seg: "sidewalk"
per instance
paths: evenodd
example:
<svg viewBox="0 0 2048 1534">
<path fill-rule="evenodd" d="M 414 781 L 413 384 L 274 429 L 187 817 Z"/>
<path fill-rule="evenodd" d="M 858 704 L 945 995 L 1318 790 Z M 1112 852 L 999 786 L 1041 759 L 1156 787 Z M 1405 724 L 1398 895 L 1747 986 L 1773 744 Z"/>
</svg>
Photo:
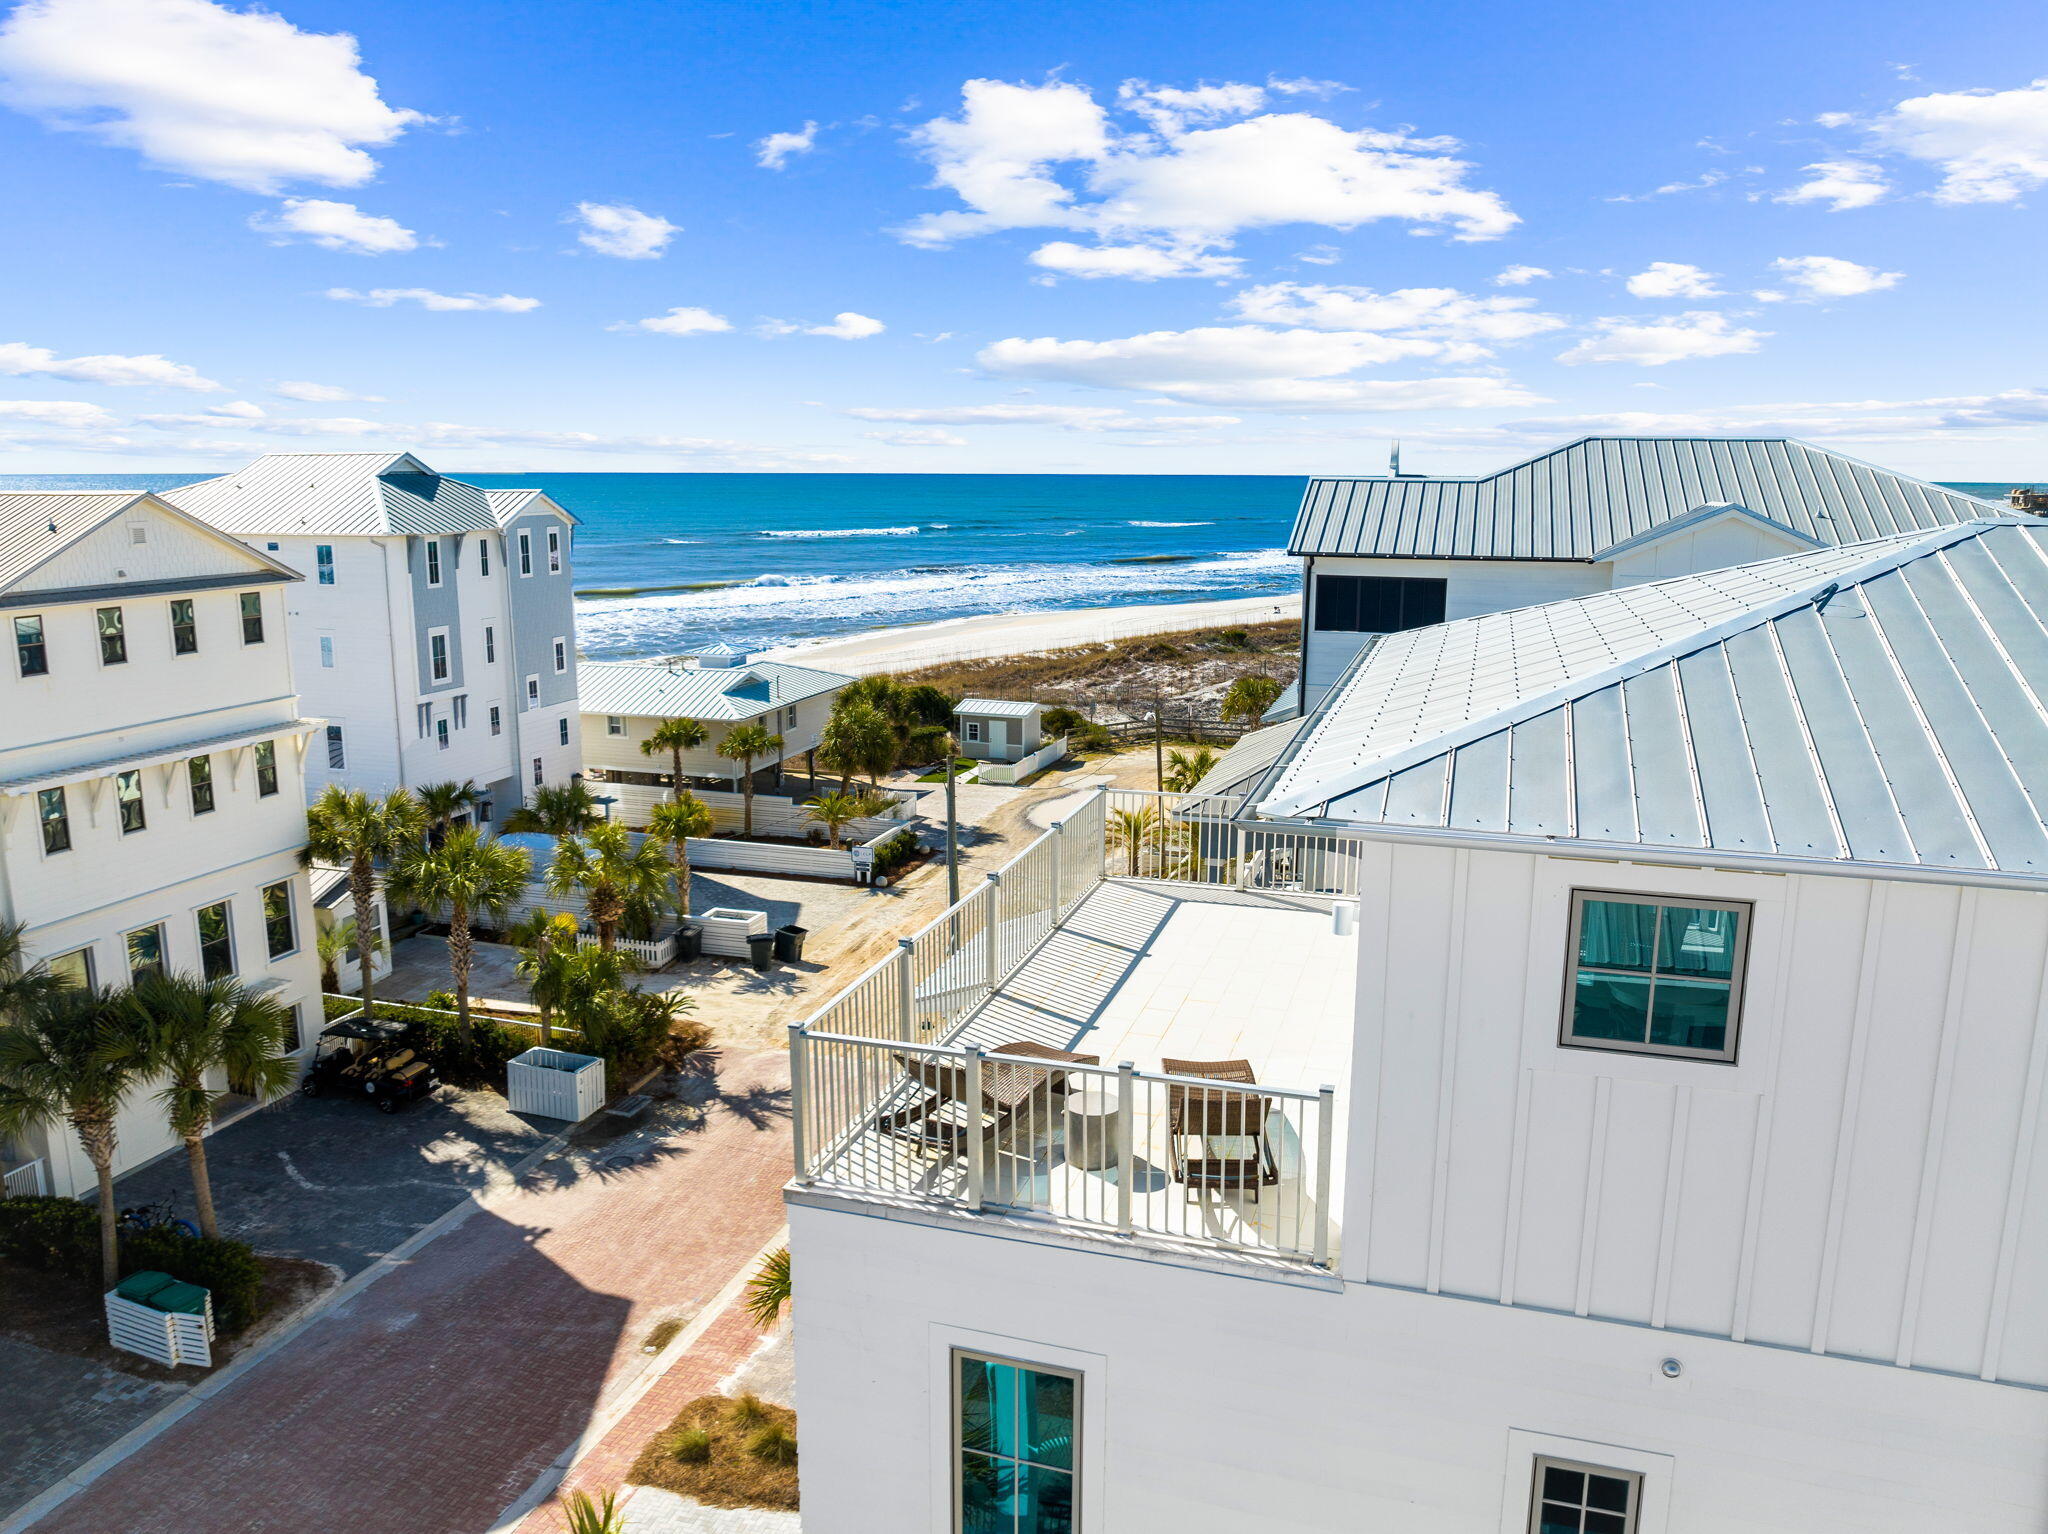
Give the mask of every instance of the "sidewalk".
<svg viewBox="0 0 2048 1534">
<path fill-rule="evenodd" d="M 327 1313 L 231 1387 L 180 1419 L 34 1525 L 39 1534 L 305 1534 L 475 1534 L 489 1527 L 650 1363 L 640 1344 L 661 1320 L 694 1318 L 782 1225 L 779 1189 L 788 1172 L 787 1056 L 767 1052 L 725 1059 L 706 1106 L 583 1155 L 564 1155 L 538 1165 L 515 1187 L 486 1194 L 475 1212 L 405 1263 Z M 724 1316 L 703 1337 L 709 1369 L 720 1349 Z"/>
</svg>

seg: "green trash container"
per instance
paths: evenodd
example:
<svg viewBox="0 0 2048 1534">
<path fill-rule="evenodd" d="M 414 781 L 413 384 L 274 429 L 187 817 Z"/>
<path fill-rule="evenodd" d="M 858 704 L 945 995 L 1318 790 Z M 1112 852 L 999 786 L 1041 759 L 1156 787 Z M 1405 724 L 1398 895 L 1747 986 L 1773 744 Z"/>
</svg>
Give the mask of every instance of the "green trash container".
<svg viewBox="0 0 2048 1534">
<path fill-rule="evenodd" d="M 154 1270 L 143 1270 L 132 1274 L 118 1284 L 114 1292 L 120 1298 L 136 1303 L 155 1305 L 153 1297 L 160 1291 L 179 1282 L 169 1274 Z"/>
<path fill-rule="evenodd" d="M 203 1316 L 206 1312 L 210 1292 L 202 1287 L 180 1281 L 173 1280 L 149 1296 L 145 1302 L 158 1311 Z"/>
</svg>

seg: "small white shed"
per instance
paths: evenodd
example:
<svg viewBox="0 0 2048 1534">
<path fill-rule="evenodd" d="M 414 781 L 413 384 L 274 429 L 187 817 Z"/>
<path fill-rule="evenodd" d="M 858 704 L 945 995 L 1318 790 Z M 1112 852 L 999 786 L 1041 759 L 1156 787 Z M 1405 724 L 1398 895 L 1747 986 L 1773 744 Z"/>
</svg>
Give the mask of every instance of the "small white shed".
<svg viewBox="0 0 2048 1534">
<path fill-rule="evenodd" d="M 956 735 L 962 757 L 1002 763 L 1014 762 L 1032 754 L 1043 743 L 1042 706 L 1036 702 L 966 698 L 955 707 Z"/>
</svg>

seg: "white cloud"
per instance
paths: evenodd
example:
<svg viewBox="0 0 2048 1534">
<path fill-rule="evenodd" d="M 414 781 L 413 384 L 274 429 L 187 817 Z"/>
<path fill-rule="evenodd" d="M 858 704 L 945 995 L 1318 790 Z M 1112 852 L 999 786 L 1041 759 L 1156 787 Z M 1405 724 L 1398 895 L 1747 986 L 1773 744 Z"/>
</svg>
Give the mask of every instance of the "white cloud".
<svg viewBox="0 0 2048 1534">
<path fill-rule="evenodd" d="M 1363 287 L 1280 282 L 1249 288 L 1231 298 L 1230 307 L 1245 319 L 1279 325 L 1302 325 L 1330 331 L 1385 331 L 1412 337 L 1438 337 L 1456 341 L 1513 341 L 1560 328 L 1564 322 L 1555 316 L 1534 311 L 1535 299 L 1508 296 L 1478 297 L 1450 288 L 1411 288 L 1382 293 Z"/>
<path fill-rule="evenodd" d="M 286 199 L 276 212 L 255 214 L 248 220 L 250 228 L 272 237 L 273 243 L 284 244 L 300 238 L 327 249 L 372 255 L 409 251 L 419 247 L 419 237 L 392 218 L 364 213 L 350 203 L 321 199 Z"/>
<path fill-rule="evenodd" d="M 1891 288 L 1903 279 L 1903 273 L 1886 272 L 1837 257 L 1809 256 L 1796 258 L 1780 258 L 1771 263 L 1772 269 L 1782 274 L 1782 280 L 1813 298 L 1834 298 L 1854 296 Z"/>
<path fill-rule="evenodd" d="M 863 339 L 883 332 L 887 328 L 881 321 L 850 311 L 844 311 L 835 316 L 833 322 L 806 326 L 793 322 L 777 320 L 766 320 L 759 329 L 765 335 L 804 334 L 848 340 Z"/>
<path fill-rule="evenodd" d="M 1550 278 L 1553 274 L 1547 269 L 1532 265 L 1514 264 L 1504 269 L 1490 280 L 1495 286 L 1523 286 L 1537 280 Z"/>
<path fill-rule="evenodd" d="M 679 336 L 729 331 L 733 328 L 726 318 L 701 307 L 678 306 L 661 315 L 630 322 L 621 322 L 608 327 L 613 330 L 636 330 Z"/>
<path fill-rule="evenodd" d="M 1730 179 L 1731 172 L 1719 170 L 1707 170 L 1697 180 L 1689 182 L 1681 181 L 1662 184 L 1643 194 L 1617 194 L 1606 197 L 1606 201 L 1618 203 L 1642 202 L 1657 197 L 1674 195 L 1697 190 L 1706 190 L 1722 184 Z M 1749 168 L 1743 174 L 1756 174 L 1756 168 Z"/>
<path fill-rule="evenodd" d="M 366 402 L 382 402 L 386 397 L 352 392 L 344 388 L 307 381 L 286 380 L 274 384 L 272 392 L 280 397 L 310 403 Z"/>
<path fill-rule="evenodd" d="M 0 374 L 15 376 L 47 376 L 71 381 L 117 386 L 149 386 L 174 388 L 200 392 L 221 392 L 225 386 L 202 376 L 188 365 L 171 362 L 159 354 L 129 356 L 108 354 L 60 358 L 50 349 L 14 342 L 0 344 Z"/>
<path fill-rule="evenodd" d="M 600 204 L 580 201 L 567 221 L 580 225 L 577 237 L 580 244 L 600 254 L 625 259 L 657 259 L 681 228 L 664 218 L 624 204 Z"/>
<path fill-rule="evenodd" d="M 1566 364 L 1603 363 L 1626 363 L 1643 366 L 1660 366 L 1674 362 L 1714 356 L 1754 352 L 1768 332 L 1733 327 L 1724 315 L 1707 311 L 1689 311 L 1681 315 L 1649 322 L 1620 316 L 1595 320 L 1597 331 L 1558 356 L 1557 360 Z"/>
<path fill-rule="evenodd" d="M 1805 166 L 1809 178 L 1797 186 L 1773 194 L 1772 200 L 1790 205 L 1824 201 L 1835 213 L 1869 206 L 1883 199 L 1891 190 L 1882 170 L 1869 162 L 1849 160 L 1828 160 Z"/>
<path fill-rule="evenodd" d="M 1207 253 L 1197 248 L 1138 245 L 1085 246 L 1058 240 L 1033 250 L 1029 258 L 1032 263 L 1064 275 L 1087 278 L 1118 277 L 1147 281 L 1161 278 L 1190 276 L 1223 278 L 1236 276 L 1242 264 L 1237 258 Z"/>
<path fill-rule="evenodd" d="M 968 445 L 967 439 L 939 428 L 912 428 L 892 431 L 870 431 L 862 434 L 865 438 L 897 446 L 916 447 L 955 447 Z"/>
<path fill-rule="evenodd" d="M 1303 251 L 1297 253 L 1295 259 L 1309 264 L 1322 265 L 1335 265 L 1341 260 L 1341 253 L 1337 247 L 1327 244 L 1316 244 Z"/>
<path fill-rule="evenodd" d="M 1256 380 L 1237 383 L 1191 383 L 1174 386 L 1172 394 L 1189 403 L 1301 413 L 1357 413 L 1513 407 L 1543 402 L 1541 397 L 1507 380 L 1486 376 L 1391 380 L 1315 379 Z"/>
<path fill-rule="evenodd" d="M 84 402 L 66 401 L 0 400 L 0 421 L 27 421 L 66 430 L 96 429 L 117 425 L 116 418 L 99 406 Z"/>
<path fill-rule="evenodd" d="M 965 207 L 919 217 L 896 232 L 909 243 L 933 247 L 1003 229 L 1058 228 L 1089 235 L 1110 247 L 1156 246 L 1179 260 L 1177 275 L 1206 275 L 1192 256 L 1228 250 L 1241 231 L 1298 222 L 1344 230 L 1387 218 L 1468 241 L 1498 237 L 1519 221 L 1497 194 L 1466 184 L 1471 165 L 1455 157 L 1455 141 L 1395 131 L 1346 129 L 1327 119 L 1299 111 L 1261 112 L 1268 88 L 1225 83 L 1182 90 L 1130 82 L 1119 95 L 1118 107 L 1145 124 L 1145 130 L 1122 129 L 1086 87 L 1060 81 L 1034 86 L 978 78 L 965 83 L 959 116 L 934 118 L 914 131 L 911 141 L 934 169 L 933 185 L 955 192 Z M 1127 275 L 1166 276 L 1159 263 L 1138 263 Z"/>
<path fill-rule="evenodd" d="M 806 121 L 801 130 L 770 133 L 755 143 L 758 165 L 773 170 L 781 170 L 792 156 L 810 153 L 814 148 L 818 125 L 815 121 Z"/>
<path fill-rule="evenodd" d="M 439 311 L 485 311 L 514 313 L 527 312 L 539 307 L 541 301 L 536 298 L 474 293 L 450 295 L 423 288 L 382 288 L 365 291 L 337 287 L 326 290 L 325 296 L 332 300 L 354 302 L 373 307 L 389 307 L 404 302 L 416 303 L 425 309 Z"/>
<path fill-rule="evenodd" d="M 1716 296 L 1722 291 L 1714 285 L 1714 275 L 1695 265 L 1660 261 L 1651 263 L 1645 270 L 1628 278 L 1626 282 L 1627 291 L 1638 298 L 1700 298 Z"/>
<path fill-rule="evenodd" d="M 296 181 L 355 187 L 371 179 L 378 165 L 367 149 L 389 144 L 423 115 L 386 105 L 375 80 L 362 72 L 355 37 L 302 31 L 280 16 L 261 9 L 238 11 L 203 0 L 26 0 L 0 30 L 0 99 L 56 128 L 86 132 L 106 142 L 133 149 L 158 168 L 268 194 Z"/>
<path fill-rule="evenodd" d="M 2048 180 L 2048 77 L 2018 88 L 1934 93 L 1902 101 L 1870 125 L 1877 141 L 1894 152 L 1938 166 L 1944 178 L 1933 194 L 1934 200 L 1949 203 L 2011 202 Z"/>
<path fill-rule="evenodd" d="M 988 405 L 920 408 L 912 407 L 854 407 L 841 412 L 856 419 L 941 425 L 1046 426 L 1081 432 L 1189 431 L 1239 425 L 1239 418 L 1231 416 L 1137 416 L 1115 407 L 1007 404 Z"/>
</svg>

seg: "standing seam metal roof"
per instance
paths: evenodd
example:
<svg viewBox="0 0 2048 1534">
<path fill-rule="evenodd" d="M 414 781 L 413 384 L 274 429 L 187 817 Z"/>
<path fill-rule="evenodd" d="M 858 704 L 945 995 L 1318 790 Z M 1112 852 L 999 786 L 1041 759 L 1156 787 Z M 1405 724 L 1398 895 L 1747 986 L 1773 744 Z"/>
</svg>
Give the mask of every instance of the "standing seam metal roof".
<svg viewBox="0 0 2048 1534">
<path fill-rule="evenodd" d="M 229 532 L 248 535 L 429 536 L 498 530 L 499 520 L 485 491 L 434 472 L 408 452 L 268 454 L 233 474 L 164 492 L 165 499 Z"/>
<path fill-rule="evenodd" d="M 738 666 L 670 670 L 663 666 L 629 662 L 582 662 L 577 671 L 582 713 L 662 718 L 683 717 L 714 721 L 749 721 L 770 710 L 833 691 L 854 681 L 852 676 L 773 662 L 752 662 Z"/>
<path fill-rule="evenodd" d="M 2048 526 L 2006 518 L 1437 626 L 1407 646 L 1382 645 L 1340 685 L 1259 807 L 1269 815 L 1315 814 L 1350 823 L 1903 868 L 1989 872 L 2048 880 Z M 1498 687 L 1497 675 L 1521 668 L 1522 686 Z M 1698 601 L 1690 633 L 1673 613 Z M 1722 609 L 1746 584 L 1750 600 L 1732 613 Z"/>
<path fill-rule="evenodd" d="M 1861 541 L 2005 513 L 2003 507 L 1789 438 L 1587 437 L 1482 478 L 1316 478 L 1307 487 L 1288 546 L 1294 554 L 1423 558 L 1476 558 L 1584 561 L 1706 505 L 1735 504 L 1824 546 Z"/>
<path fill-rule="evenodd" d="M 0 493 L 0 590 L 4 590 L 77 541 L 139 504 L 151 507 L 154 514 L 194 523 L 206 534 L 226 540 L 221 529 L 174 506 L 157 493 L 128 490 L 88 492 L 38 492 Z M 258 563 L 289 575 L 296 575 L 288 567 L 263 552 L 232 541 L 229 545 Z"/>
</svg>

